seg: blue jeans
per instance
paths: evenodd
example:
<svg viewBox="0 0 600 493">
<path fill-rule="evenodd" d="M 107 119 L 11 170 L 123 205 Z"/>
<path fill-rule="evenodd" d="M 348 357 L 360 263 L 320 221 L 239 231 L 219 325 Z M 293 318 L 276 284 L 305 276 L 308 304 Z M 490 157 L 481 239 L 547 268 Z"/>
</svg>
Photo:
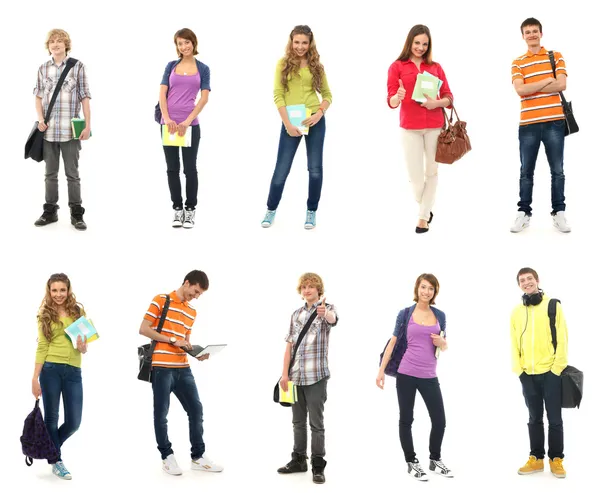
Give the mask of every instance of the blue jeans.
<svg viewBox="0 0 600 493">
<path fill-rule="evenodd" d="M 205 445 L 203 439 L 203 410 L 193 375 L 190 368 L 167 368 L 155 367 L 152 371 L 152 384 L 154 399 L 154 428 L 159 451 L 163 460 L 173 452 L 171 443 L 168 438 L 167 419 L 170 403 L 170 394 L 174 393 L 187 413 L 189 421 L 189 434 L 191 445 L 191 454 L 192 460 L 200 459 L 205 451 Z"/>
<path fill-rule="evenodd" d="M 564 191 L 565 179 L 563 171 L 563 165 L 565 130 L 565 120 L 556 120 L 558 121 L 545 122 L 520 126 L 519 133 L 521 167 L 520 174 L 520 200 L 518 204 L 519 210 L 530 216 L 532 212 L 531 206 L 532 202 L 533 182 L 534 172 L 540 143 L 544 144 L 545 151 L 551 172 L 551 188 L 552 214 L 566 209 Z"/>
<path fill-rule="evenodd" d="M 59 454 L 59 460 L 61 460 L 61 448 L 64 442 L 79 429 L 82 417 L 83 393 L 81 369 L 70 365 L 46 362 L 43 366 L 39 379 L 42 392 L 44 411 L 44 421 L 49 434 Z M 60 398 L 62 393 L 65 422 L 58 428 Z"/>
<path fill-rule="evenodd" d="M 322 117 L 317 124 L 310 128 L 308 135 L 304 136 L 306 141 L 307 157 L 309 177 L 309 194 L 307 202 L 307 210 L 316 211 L 320 200 L 323 177 L 323 150 L 326 128 L 325 117 Z M 271 182 L 267 205 L 268 210 L 276 210 L 281 199 L 286 180 L 290 172 L 294 157 L 302 137 L 293 137 L 288 135 L 284 125 L 282 124 L 276 165 Z"/>
</svg>

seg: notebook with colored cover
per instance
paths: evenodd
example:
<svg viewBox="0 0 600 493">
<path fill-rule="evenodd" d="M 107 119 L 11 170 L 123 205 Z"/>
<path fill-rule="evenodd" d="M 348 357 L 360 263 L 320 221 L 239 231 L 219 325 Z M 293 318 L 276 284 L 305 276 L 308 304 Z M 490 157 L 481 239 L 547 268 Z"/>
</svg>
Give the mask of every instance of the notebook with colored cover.
<svg viewBox="0 0 600 493">
<path fill-rule="evenodd" d="M 179 136 L 177 131 L 173 134 L 169 133 L 167 125 L 162 125 L 162 142 L 163 146 L 191 147 L 191 126 L 187 128 L 186 132 L 184 136 Z"/>
<path fill-rule="evenodd" d="M 287 113 L 290 120 L 291 124 L 299 128 L 303 135 L 307 135 L 309 131 L 309 127 L 302 125 L 303 121 L 311 116 L 310 109 L 303 104 L 295 105 L 286 106 Z"/>
<path fill-rule="evenodd" d="M 441 349 L 440 347 L 436 347 L 435 352 L 435 357 L 438 359 L 441 353 Z M 440 335 L 441 337 L 445 337 L 445 331 L 440 331 Z"/>
<path fill-rule="evenodd" d="M 440 88 L 442 84 L 442 81 L 436 77 L 426 72 L 418 74 L 412 96 L 412 99 L 418 102 L 426 102 L 425 94 L 432 99 L 436 99 Z"/>
<path fill-rule="evenodd" d="M 293 404 L 297 402 L 297 392 L 295 384 L 291 380 L 288 383 L 288 391 L 283 391 L 280 386 L 279 398 L 280 402 Z"/>
<path fill-rule="evenodd" d="M 83 341 L 86 336 L 88 343 L 100 338 L 91 320 L 88 319 L 84 316 L 82 316 L 66 328 L 64 330 L 67 336 L 71 341 L 74 348 L 77 348 L 77 337 L 80 336 Z"/>
<path fill-rule="evenodd" d="M 85 125 L 86 125 L 85 119 L 78 118 L 75 118 L 71 119 L 71 125 L 73 137 L 75 139 L 79 139 L 82 131 L 85 129 Z M 92 134 L 90 131 L 90 138 Z"/>
</svg>

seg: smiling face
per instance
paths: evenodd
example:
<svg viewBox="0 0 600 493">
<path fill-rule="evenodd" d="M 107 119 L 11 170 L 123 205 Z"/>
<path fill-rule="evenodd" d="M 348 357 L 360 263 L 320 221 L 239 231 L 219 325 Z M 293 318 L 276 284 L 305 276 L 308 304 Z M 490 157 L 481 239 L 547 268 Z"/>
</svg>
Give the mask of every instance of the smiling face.
<svg viewBox="0 0 600 493">
<path fill-rule="evenodd" d="M 180 54 L 184 57 L 193 56 L 194 52 L 194 47 L 193 42 L 189 40 L 184 38 L 180 38 L 178 37 L 176 41 L 177 49 Z"/>
<path fill-rule="evenodd" d="M 411 47 L 411 52 L 412 56 L 419 59 L 425 56 L 429 48 L 429 37 L 425 34 L 421 34 L 414 37 Z"/>
<path fill-rule="evenodd" d="M 310 283 L 305 283 L 300 287 L 300 291 L 303 298 L 306 302 L 308 306 L 310 306 L 317 302 L 319 298 L 319 294 L 318 289 L 314 284 Z"/>
<path fill-rule="evenodd" d="M 50 295 L 52 300 L 56 305 L 60 306 L 64 305 L 65 302 L 68 296 L 68 288 L 67 284 L 61 281 L 57 281 L 50 284 Z"/>
<path fill-rule="evenodd" d="M 518 277 L 519 286 L 525 294 L 531 295 L 535 293 L 539 292 L 539 282 L 532 273 L 525 273 Z"/>
<path fill-rule="evenodd" d="M 433 298 L 435 294 L 435 287 L 427 280 L 423 279 L 420 283 L 418 287 L 418 294 L 419 302 L 429 304 Z"/>
<path fill-rule="evenodd" d="M 53 57 L 63 58 L 66 54 L 66 44 L 64 39 L 57 36 L 52 38 L 48 42 L 48 49 L 50 53 Z"/>
<path fill-rule="evenodd" d="M 190 285 L 189 281 L 186 280 L 183 286 L 183 300 L 189 302 L 194 299 L 198 299 L 199 297 L 205 290 L 201 288 L 199 284 Z"/>
<path fill-rule="evenodd" d="M 295 54 L 300 58 L 305 57 L 308 51 L 310 44 L 310 39 L 308 35 L 302 34 L 295 34 L 292 39 L 292 48 Z"/>
<path fill-rule="evenodd" d="M 540 26 L 536 25 L 531 25 L 522 27 L 523 38 L 526 42 L 529 49 L 539 47 L 541 43 L 541 39 L 543 35 L 541 31 Z"/>
</svg>

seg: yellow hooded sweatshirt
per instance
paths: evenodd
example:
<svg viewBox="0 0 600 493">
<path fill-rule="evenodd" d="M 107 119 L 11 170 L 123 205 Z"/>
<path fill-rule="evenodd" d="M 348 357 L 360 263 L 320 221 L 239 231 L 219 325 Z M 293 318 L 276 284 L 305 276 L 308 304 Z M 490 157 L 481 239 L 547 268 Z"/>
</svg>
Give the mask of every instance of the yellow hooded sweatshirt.
<svg viewBox="0 0 600 493">
<path fill-rule="evenodd" d="M 557 348 L 555 353 L 553 346 L 548 311 L 549 297 L 544 295 L 541 304 L 533 306 L 526 306 L 521 304 L 514 309 L 511 318 L 512 362 L 512 369 L 518 376 L 524 371 L 527 375 L 541 374 L 551 371 L 559 377 L 567 364 L 568 332 L 561 305 L 557 302 L 556 313 L 556 332 Z"/>
</svg>

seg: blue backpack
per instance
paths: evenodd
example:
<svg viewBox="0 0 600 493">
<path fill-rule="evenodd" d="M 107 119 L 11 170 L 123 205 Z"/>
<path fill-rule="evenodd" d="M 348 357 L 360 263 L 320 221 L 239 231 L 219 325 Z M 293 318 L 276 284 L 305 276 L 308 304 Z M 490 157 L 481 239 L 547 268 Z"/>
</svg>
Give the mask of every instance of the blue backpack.
<svg viewBox="0 0 600 493">
<path fill-rule="evenodd" d="M 39 400 L 36 400 L 35 406 L 33 410 L 27 417 L 24 424 L 23 433 L 20 439 L 27 466 L 31 466 L 34 459 L 47 459 L 49 463 L 56 463 L 59 458 L 59 454 L 47 431 L 39 405 Z"/>
</svg>

